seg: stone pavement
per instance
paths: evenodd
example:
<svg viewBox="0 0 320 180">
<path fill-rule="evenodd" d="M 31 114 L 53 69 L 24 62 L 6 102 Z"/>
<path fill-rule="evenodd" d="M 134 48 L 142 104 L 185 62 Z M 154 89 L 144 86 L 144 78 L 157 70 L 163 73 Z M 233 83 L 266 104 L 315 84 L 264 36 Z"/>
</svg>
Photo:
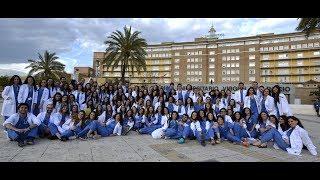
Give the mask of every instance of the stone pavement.
<svg viewBox="0 0 320 180">
<path fill-rule="evenodd" d="M 228 142 L 213 146 L 208 144 L 206 147 L 202 147 L 197 141 L 192 141 L 188 140 L 185 144 L 181 145 L 174 140 L 153 139 L 148 135 L 139 135 L 135 132 L 131 132 L 126 136 L 108 137 L 97 140 L 89 140 L 85 141 L 77 140 L 62 142 L 57 140 L 37 139 L 35 145 L 21 148 L 17 146 L 16 142 L 10 141 L 4 137 L 3 127 L 0 128 L 0 162 L 45 162 L 49 161 L 60 162 L 68 161 L 75 162 L 137 162 L 199 162 L 203 161 L 218 162 L 260 162 L 258 161 L 268 162 L 272 161 L 279 162 L 306 162 L 320 161 L 319 154 L 317 157 L 313 156 L 306 150 L 303 151 L 301 156 L 296 156 L 290 155 L 285 152 L 280 150 L 276 150 L 271 147 L 262 149 L 251 146 L 248 149 L 239 145 L 234 145 Z M 313 116 L 308 116 L 296 115 L 300 118 L 303 118 L 302 123 L 309 132 L 314 144 L 318 147 L 318 154 L 320 145 L 320 118 Z M 3 121 L 1 118 L 1 125 Z"/>
</svg>

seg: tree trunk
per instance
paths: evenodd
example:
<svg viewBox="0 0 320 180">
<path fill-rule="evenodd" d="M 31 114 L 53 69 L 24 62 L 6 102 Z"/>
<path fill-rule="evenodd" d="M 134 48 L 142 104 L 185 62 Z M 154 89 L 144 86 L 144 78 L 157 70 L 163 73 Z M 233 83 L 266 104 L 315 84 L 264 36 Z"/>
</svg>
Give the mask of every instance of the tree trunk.
<svg viewBox="0 0 320 180">
<path fill-rule="evenodd" d="M 122 64 L 121 71 L 121 82 L 124 83 L 125 81 L 125 59 Z"/>
</svg>

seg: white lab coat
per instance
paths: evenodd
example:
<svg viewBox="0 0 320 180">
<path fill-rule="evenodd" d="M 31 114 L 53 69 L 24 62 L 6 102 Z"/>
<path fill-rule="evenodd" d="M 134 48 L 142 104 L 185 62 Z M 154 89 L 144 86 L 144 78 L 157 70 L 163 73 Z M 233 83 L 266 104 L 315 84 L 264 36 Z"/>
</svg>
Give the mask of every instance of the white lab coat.
<svg viewBox="0 0 320 180">
<path fill-rule="evenodd" d="M 289 106 L 289 104 L 285 95 L 281 93 L 279 95 L 279 99 L 280 103 L 277 102 L 277 108 L 278 106 L 280 116 L 283 115 L 284 115 L 284 112 L 287 116 L 291 116 L 293 115 Z"/>
<path fill-rule="evenodd" d="M 268 95 L 265 102 L 265 106 L 267 111 L 269 115 L 276 115 L 277 113 L 276 106 L 275 108 L 274 98 Z M 261 112 L 261 104 L 263 100 L 263 98 L 261 98 L 260 103 L 259 102 L 260 106 L 259 113 Z"/>
<path fill-rule="evenodd" d="M 14 93 L 14 89 L 13 86 L 6 86 L 3 91 L 2 94 L 3 99 L 4 99 L 2 107 L 1 115 L 4 116 L 10 116 L 15 113 L 16 113 L 16 101 Z"/>
<path fill-rule="evenodd" d="M 77 90 L 78 91 L 74 91 L 73 94 L 75 97 L 76 102 L 77 100 L 77 96 L 79 93 L 79 102 L 78 102 L 81 108 L 81 105 L 85 103 L 85 93 L 84 92 L 80 92 Z"/>
<path fill-rule="evenodd" d="M 191 122 L 190 127 L 194 135 L 195 135 L 195 132 L 198 131 L 202 131 L 201 126 L 199 121 L 195 121 L 197 122 Z"/>
<path fill-rule="evenodd" d="M 237 102 L 241 102 L 241 94 L 239 89 L 238 91 L 236 91 L 233 95 L 234 100 Z M 243 89 L 243 102 L 245 98 L 247 93 L 247 92 L 248 91 Z"/>
<path fill-rule="evenodd" d="M 316 147 L 315 147 L 310 138 L 308 135 L 308 132 L 304 129 L 297 125 L 293 131 L 292 132 L 289 138 L 290 140 L 291 147 L 286 149 L 289 154 L 297 155 L 301 155 L 300 154 L 304 144 L 308 149 L 312 155 L 317 155 Z"/>
<path fill-rule="evenodd" d="M 232 123 L 230 124 L 234 124 L 233 120 L 232 119 L 229 115 L 225 115 L 224 121 L 227 122 Z"/>
<path fill-rule="evenodd" d="M 42 123 L 43 123 L 45 118 L 46 112 L 42 112 L 38 114 L 36 118 L 37 118 L 37 120 L 41 122 Z M 54 123 L 55 119 L 55 113 L 52 112 L 50 116 L 49 123 Z"/>
<path fill-rule="evenodd" d="M 194 111 L 194 107 L 190 108 L 191 107 L 187 108 L 185 106 L 185 113 L 188 114 L 188 115 L 190 118 L 193 111 Z M 187 106 L 189 106 L 188 104 Z"/>
<path fill-rule="evenodd" d="M 177 114 L 179 114 L 179 116 L 183 116 L 181 115 L 185 114 L 185 109 L 184 105 L 181 105 L 181 112 Z M 178 112 L 179 106 L 180 105 L 176 105 L 174 109 L 174 111 Z"/>
<path fill-rule="evenodd" d="M 7 124 L 13 124 L 11 125 L 15 126 L 19 120 L 19 113 L 16 113 L 12 115 L 3 123 L 3 127 L 4 126 Z M 29 125 L 33 125 L 34 124 L 38 126 L 42 123 L 39 121 L 38 120 L 35 115 L 31 114 L 33 113 L 28 113 L 27 116 L 27 120 L 29 124 Z"/>
<path fill-rule="evenodd" d="M 177 106 L 176 104 L 172 103 L 173 105 L 173 110 L 175 110 Z M 167 107 L 168 109 L 169 102 L 165 102 L 165 107 Z"/>
<path fill-rule="evenodd" d="M 250 101 L 250 96 L 246 96 L 244 99 L 244 108 L 248 107 L 249 109 L 251 104 Z M 256 102 L 256 103 L 258 110 L 259 111 L 261 103 L 260 104 L 260 100 L 258 96 L 257 95 L 253 95 Z"/>
<path fill-rule="evenodd" d="M 60 113 L 55 113 L 53 117 L 54 118 L 53 123 L 56 125 L 59 132 L 61 134 L 67 130 L 65 129 L 63 129 L 63 126 L 64 125 L 60 126 L 60 122 L 62 118 L 62 114 Z M 66 116 L 65 122 L 69 122 L 70 125 L 71 120 L 70 116 Z M 65 128 L 68 126 L 66 126 L 64 127 Z"/>
<path fill-rule="evenodd" d="M 113 131 L 113 134 L 118 134 L 116 135 L 121 136 L 122 132 L 122 127 L 120 123 L 121 122 L 118 122 L 115 127 Z"/>
<path fill-rule="evenodd" d="M 40 101 L 39 108 L 40 108 L 40 112 L 42 112 L 46 111 L 46 106 L 43 105 L 45 105 L 47 100 L 51 97 L 49 97 L 49 92 L 48 88 L 44 88 Z"/>
<path fill-rule="evenodd" d="M 183 99 L 183 102 L 185 102 L 185 97 L 186 91 L 185 90 L 181 90 L 182 95 Z M 177 90 L 176 93 L 176 95 L 174 95 L 175 100 L 178 101 L 179 97 L 179 92 L 181 92 Z"/>
<path fill-rule="evenodd" d="M 20 89 L 18 95 L 18 103 L 25 103 L 28 97 L 29 89 L 28 84 L 24 84 L 20 86 Z M 35 104 L 37 101 L 37 96 L 38 94 L 37 89 L 36 91 L 33 87 L 33 91 L 32 104 Z M 31 106 L 31 112 L 33 112 L 33 106 Z"/>
<path fill-rule="evenodd" d="M 57 93 L 55 92 L 60 92 L 60 88 L 50 87 L 46 89 L 48 89 L 48 94 L 50 91 L 50 97 L 48 98 L 53 98 L 53 96 Z"/>
<path fill-rule="evenodd" d="M 106 115 L 106 111 L 105 111 L 99 116 L 98 117 L 98 121 L 102 123 L 103 122 L 105 122 Z M 112 112 L 112 118 L 115 114 L 115 111 Z"/>
</svg>

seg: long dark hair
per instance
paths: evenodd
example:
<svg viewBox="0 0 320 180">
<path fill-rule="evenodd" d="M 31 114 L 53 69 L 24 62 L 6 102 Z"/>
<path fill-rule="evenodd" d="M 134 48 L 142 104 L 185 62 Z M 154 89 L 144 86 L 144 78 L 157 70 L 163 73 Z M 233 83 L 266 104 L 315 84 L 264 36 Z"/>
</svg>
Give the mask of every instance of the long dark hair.
<svg viewBox="0 0 320 180">
<path fill-rule="evenodd" d="M 34 77 L 30 75 L 28 76 L 27 77 L 24 82 L 23 84 L 28 84 L 28 79 L 31 78 L 33 79 L 33 81 L 32 85 L 35 91 L 36 89 L 36 82 Z"/>
<path fill-rule="evenodd" d="M 281 129 L 284 131 L 288 130 L 290 127 L 288 121 L 288 119 L 286 115 L 282 115 L 278 118 L 280 119 L 281 117 L 284 121 L 284 123 L 282 124 L 280 124 Z"/>
<path fill-rule="evenodd" d="M 58 95 L 60 95 L 61 96 L 60 100 L 60 104 L 62 100 L 62 95 L 60 92 L 56 92 L 54 96 L 53 97 L 53 106 L 55 107 L 57 102 L 56 97 Z"/>
<path fill-rule="evenodd" d="M 236 113 L 235 111 L 232 117 L 232 120 L 235 122 L 239 122 L 242 118 L 243 117 L 241 113 L 242 112 L 237 111 Z M 240 115 L 240 119 L 236 119 L 236 114 L 239 114 Z"/>
<path fill-rule="evenodd" d="M 278 128 L 279 122 L 278 118 L 274 115 L 270 115 L 269 118 L 270 120 L 271 117 L 275 119 L 276 120 L 275 123 L 276 128 Z"/>
<path fill-rule="evenodd" d="M 14 79 L 17 77 L 19 80 L 18 86 L 19 85 L 23 84 L 22 83 L 22 81 L 20 77 L 21 76 L 15 75 L 13 75 L 10 79 L 10 83 L 9 84 L 10 86 L 14 84 Z"/>
<path fill-rule="evenodd" d="M 279 103 L 280 102 L 279 97 L 280 92 L 281 90 L 279 85 L 275 85 L 272 89 L 271 94 L 274 99 L 275 104 L 276 103 Z M 276 93 L 274 93 L 273 90 L 275 88 L 279 91 Z"/>
<path fill-rule="evenodd" d="M 175 120 L 178 120 L 179 116 L 178 112 L 177 111 L 173 111 L 170 115 L 170 119 L 169 117 L 170 121 L 173 120 L 172 117 L 173 114 L 176 114 L 177 116 Z"/>
<path fill-rule="evenodd" d="M 256 95 L 256 92 L 253 87 L 249 87 L 247 91 L 246 96 L 249 96 L 249 90 L 252 89 L 253 90 L 253 94 Z"/>
<path fill-rule="evenodd" d="M 217 121 L 214 114 L 211 112 L 209 112 L 208 114 L 207 112 L 206 119 L 207 121 L 212 122 L 212 121 L 215 122 Z M 214 117 L 213 118 L 211 121 L 209 118 L 209 114 L 210 114 Z"/>
<path fill-rule="evenodd" d="M 262 116 L 262 113 L 265 113 L 267 115 L 268 119 L 269 117 L 268 113 L 264 112 L 262 112 L 259 114 L 258 121 L 260 123 L 264 122 L 263 121 L 262 118 L 261 114 Z"/>
<path fill-rule="evenodd" d="M 185 107 L 189 104 L 187 103 L 188 99 L 191 99 L 190 107 L 194 107 L 194 105 L 193 101 L 191 97 L 188 97 L 185 103 Z"/>
<path fill-rule="evenodd" d="M 304 127 L 301 122 L 297 117 L 293 116 L 288 116 L 287 119 L 290 120 L 288 119 L 292 119 L 299 122 L 296 124 L 298 125 L 302 128 L 304 129 Z"/>
</svg>

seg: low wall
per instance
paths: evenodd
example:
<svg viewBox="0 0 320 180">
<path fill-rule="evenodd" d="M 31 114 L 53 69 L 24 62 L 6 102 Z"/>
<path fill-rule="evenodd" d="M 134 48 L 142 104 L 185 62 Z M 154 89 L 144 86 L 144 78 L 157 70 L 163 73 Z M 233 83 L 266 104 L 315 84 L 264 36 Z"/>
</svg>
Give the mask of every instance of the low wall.
<svg viewBox="0 0 320 180">
<path fill-rule="evenodd" d="M 295 92 L 295 98 L 297 99 L 301 99 L 301 104 L 304 104 L 313 105 L 314 101 L 316 98 L 316 96 L 310 96 L 310 92 L 315 91 L 318 89 L 313 87 L 312 88 L 304 87 L 296 87 Z"/>
<path fill-rule="evenodd" d="M 291 109 L 293 114 L 306 115 L 316 115 L 316 113 L 314 109 L 313 105 L 299 105 L 291 104 L 289 105 Z"/>
</svg>

